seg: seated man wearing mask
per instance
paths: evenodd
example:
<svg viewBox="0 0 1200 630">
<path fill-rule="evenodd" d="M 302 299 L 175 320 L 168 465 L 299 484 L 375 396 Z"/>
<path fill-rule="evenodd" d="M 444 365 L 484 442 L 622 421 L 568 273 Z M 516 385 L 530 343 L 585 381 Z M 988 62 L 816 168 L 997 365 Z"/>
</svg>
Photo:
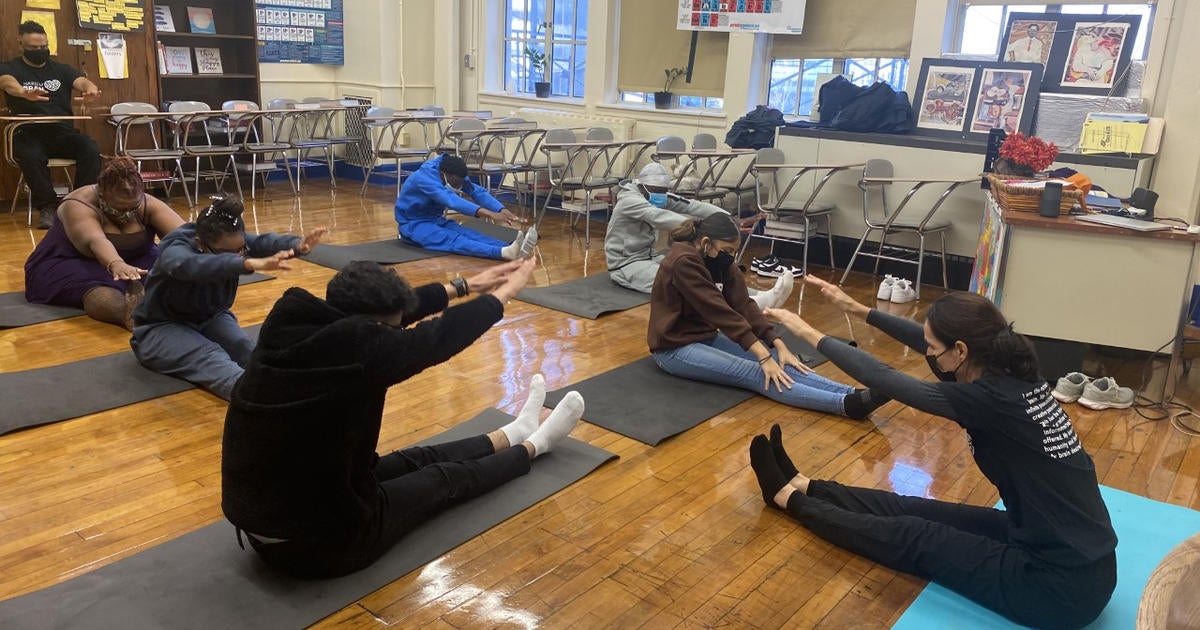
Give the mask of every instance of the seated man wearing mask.
<svg viewBox="0 0 1200 630">
<path fill-rule="evenodd" d="M 38 116 L 72 116 L 72 90 L 77 90 L 86 98 L 93 98 L 101 94 L 97 86 L 72 67 L 51 60 L 47 36 L 43 26 L 33 21 L 26 21 L 18 26 L 21 56 L 0 65 L 0 89 L 4 90 L 6 104 L 12 114 Z M 57 201 L 48 164 L 48 158 L 75 159 L 74 187 L 78 188 L 96 183 L 101 164 L 98 147 L 92 139 L 76 130 L 69 120 L 54 123 L 28 124 L 17 130 L 13 139 L 12 151 L 30 190 L 30 203 L 41 211 L 37 229 L 49 229 L 53 223 Z"/>
<path fill-rule="evenodd" d="M 637 179 L 622 184 L 617 193 L 617 200 L 609 220 L 605 240 L 605 251 L 609 275 L 616 284 L 639 292 L 650 293 L 661 262 L 666 252 L 654 252 L 659 230 L 671 231 L 692 218 L 699 220 L 716 213 L 729 213 L 716 205 L 682 198 L 668 193 L 672 180 L 670 173 L 662 164 L 651 162 L 641 169 Z M 750 289 L 750 297 L 761 309 L 781 307 L 790 295 L 794 284 L 794 275 L 787 270 L 776 282 L 771 290 L 758 292 Z"/>
<path fill-rule="evenodd" d="M 524 222 L 488 193 L 485 188 L 469 181 L 465 160 L 455 155 L 441 155 L 427 161 L 414 173 L 405 180 L 393 210 L 403 242 L 431 250 L 485 258 L 511 260 L 528 257 L 538 242 L 536 228 L 520 232 L 512 243 L 506 243 L 463 226 L 442 216 L 447 208 L 466 215 L 510 224 Z M 469 202 L 460 192 L 471 198 Z"/>
</svg>

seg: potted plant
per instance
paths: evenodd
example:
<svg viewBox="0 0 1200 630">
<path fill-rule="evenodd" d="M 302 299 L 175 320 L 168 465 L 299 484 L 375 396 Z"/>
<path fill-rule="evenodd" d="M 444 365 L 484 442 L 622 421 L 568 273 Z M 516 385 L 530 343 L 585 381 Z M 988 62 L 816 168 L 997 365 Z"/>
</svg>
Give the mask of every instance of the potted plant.
<svg viewBox="0 0 1200 630">
<path fill-rule="evenodd" d="M 545 76 L 546 57 L 545 53 L 529 45 L 524 48 L 524 53 L 529 62 L 532 77 L 539 77 L 543 80 L 534 82 L 535 96 L 538 98 L 548 98 L 550 95 L 551 86 L 550 82 L 544 80 Z"/>
<path fill-rule="evenodd" d="M 686 73 L 686 69 L 681 67 L 667 68 L 664 71 L 666 77 L 663 90 L 654 93 L 655 105 L 656 109 L 668 109 L 672 107 L 674 102 L 674 94 L 670 91 L 675 80 Z"/>
</svg>

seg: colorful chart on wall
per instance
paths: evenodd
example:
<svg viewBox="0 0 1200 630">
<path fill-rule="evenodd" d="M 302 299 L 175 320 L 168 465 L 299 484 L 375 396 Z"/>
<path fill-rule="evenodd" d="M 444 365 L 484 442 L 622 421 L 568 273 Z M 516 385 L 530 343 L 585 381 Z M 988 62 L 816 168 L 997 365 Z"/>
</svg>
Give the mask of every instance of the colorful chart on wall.
<svg viewBox="0 0 1200 630">
<path fill-rule="evenodd" d="M 679 0 L 677 29 L 699 31 L 750 32 L 800 34 L 803 28 L 806 0 Z"/>
<path fill-rule="evenodd" d="M 102 31 L 133 32 L 141 31 L 144 27 L 145 0 L 76 0 L 76 4 L 80 28 Z"/>
<path fill-rule="evenodd" d="M 265 63 L 296 63 L 344 65 L 344 33 L 343 0 L 256 0 L 256 11 L 258 30 L 259 61 Z"/>
</svg>

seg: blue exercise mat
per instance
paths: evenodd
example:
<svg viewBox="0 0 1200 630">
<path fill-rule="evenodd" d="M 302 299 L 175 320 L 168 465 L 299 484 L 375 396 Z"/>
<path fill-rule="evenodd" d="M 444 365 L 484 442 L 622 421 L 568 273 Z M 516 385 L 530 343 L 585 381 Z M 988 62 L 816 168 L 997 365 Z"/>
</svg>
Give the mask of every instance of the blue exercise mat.
<svg viewBox="0 0 1200 630">
<path fill-rule="evenodd" d="M 1127 630 L 1135 627 L 1137 614 L 1143 591 L 1152 571 L 1173 548 L 1200 530 L 1200 512 L 1183 507 L 1164 503 L 1101 485 L 1101 493 L 1110 513 L 1119 540 L 1117 550 L 1118 583 L 1109 603 L 1098 619 L 1087 626 L 1088 630 Z M 937 584 L 930 583 L 895 624 L 892 630 L 973 629 L 1014 629 L 1022 627 Z"/>
</svg>

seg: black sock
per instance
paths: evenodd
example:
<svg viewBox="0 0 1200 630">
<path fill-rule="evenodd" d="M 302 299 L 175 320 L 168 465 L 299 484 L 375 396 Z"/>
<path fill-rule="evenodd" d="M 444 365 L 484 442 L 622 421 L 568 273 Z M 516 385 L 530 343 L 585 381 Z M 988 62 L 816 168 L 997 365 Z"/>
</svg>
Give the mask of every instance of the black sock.
<svg viewBox="0 0 1200 630">
<path fill-rule="evenodd" d="M 787 484 L 788 480 L 780 470 L 775 459 L 768 439 L 760 434 L 753 438 L 750 448 L 750 459 L 752 468 L 756 475 L 764 501 L 768 506 L 777 507 L 774 501 L 775 495 Z"/>
<path fill-rule="evenodd" d="M 845 396 L 843 400 L 844 411 L 846 416 L 853 419 L 865 419 L 876 409 L 890 400 L 885 397 L 874 397 L 869 389 L 856 389 L 855 391 Z"/>
<path fill-rule="evenodd" d="M 769 441 L 778 467 L 782 473 L 788 477 L 789 481 L 798 474 L 798 470 L 791 461 L 785 450 L 782 442 L 781 429 L 777 423 L 771 427 Z"/>
</svg>

